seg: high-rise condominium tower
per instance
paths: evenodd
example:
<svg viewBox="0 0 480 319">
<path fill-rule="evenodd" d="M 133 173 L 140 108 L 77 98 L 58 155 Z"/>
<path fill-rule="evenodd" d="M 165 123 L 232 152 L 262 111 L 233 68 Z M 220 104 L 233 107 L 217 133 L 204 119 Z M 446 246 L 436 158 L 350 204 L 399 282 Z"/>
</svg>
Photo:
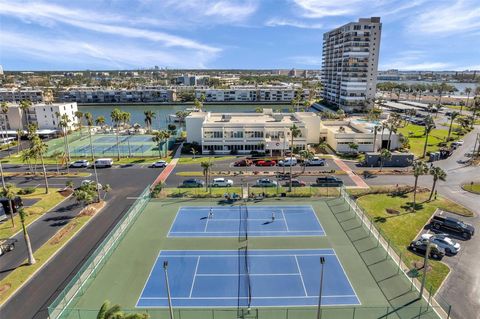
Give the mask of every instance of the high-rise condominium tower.
<svg viewBox="0 0 480 319">
<path fill-rule="evenodd" d="M 378 17 L 362 18 L 357 22 L 352 22 L 328 32 L 323 35 L 323 45 L 322 78 L 324 86 L 322 97 L 328 102 L 335 105 L 348 112 L 357 111 L 361 111 L 373 105 L 373 101 L 375 97 L 381 32 L 381 24 L 379 16 Z"/>
</svg>

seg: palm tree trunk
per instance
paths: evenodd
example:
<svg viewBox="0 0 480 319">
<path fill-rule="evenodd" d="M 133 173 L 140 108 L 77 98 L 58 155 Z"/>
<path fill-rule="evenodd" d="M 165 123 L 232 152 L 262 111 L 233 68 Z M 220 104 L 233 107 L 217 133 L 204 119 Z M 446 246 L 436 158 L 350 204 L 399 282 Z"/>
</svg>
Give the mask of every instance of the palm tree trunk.
<svg viewBox="0 0 480 319">
<path fill-rule="evenodd" d="M 413 207 L 412 207 L 415 212 L 416 209 L 416 200 L 417 188 L 418 176 L 415 176 L 414 190 L 413 203 Z"/>
<path fill-rule="evenodd" d="M 13 200 L 9 199 L 10 216 L 11 217 L 12 227 L 15 228 L 14 213 L 13 208 L 12 201 Z"/>
<path fill-rule="evenodd" d="M 21 150 L 20 138 L 20 134 L 17 133 L 17 152 L 19 153 Z"/>
<path fill-rule="evenodd" d="M 48 194 L 49 192 L 49 188 L 47 175 L 44 161 L 43 154 L 39 153 L 41 154 L 39 154 L 42 166 L 43 173 L 45 182 L 45 193 Z"/>
<path fill-rule="evenodd" d="M 70 162 L 71 160 L 69 145 L 68 138 L 68 131 L 66 127 L 65 130 L 65 139 L 66 143 L 67 157 L 67 161 Z M 68 163 L 67 164 L 68 166 Z"/>
<path fill-rule="evenodd" d="M 390 150 L 391 142 L 391 138 L 392 134 L 391 127 L 389 130 L 389 134 L 387 146 L 387 149 Z"/>
<path fill-rule="evenodd" d="M 24 223 L 22 223 L 23 234 L 27 248 L 29 265 L 32 265 L 36 263 L 36 261 L 34 257 L 32 248 L 29 236 L 26 228 Z"/>
<path fill-rule="evenodd" d="M 375 152 L 376 150 L 376 143 L 377 131 L 375 126 L 374 131 L 373 147 L 372 152 Z"/>
<path fill-rule="evenodd" d="M 91 129 L 89 126 L 89 137 L 91 153 L 92 162 L 94 170 L 95 179 L 96 181 L 96 187 L 98 199 L 98 202 L 100 202 L 100 190 L 98 186 L 99 182 L 98 181 L 98 176 L 95 162 L 94 155 L 93 145 L 92 140 Z"/>
<path fill-rule="evenodd" d="M 424 146 L 422 158 L 424 158 L 426 156 L 426 152 L 428 143 L 429 132 L 427 132 Z"/>
<path fill-rule="evenodd" d="M 436 185 L 437 179 L 435 178 L 434 177 L 433 182 L 432 188 L 430 193 L 428 201 L 429 200 L 430 202 L 433 196 Z"/>
<path fill-rule="evenodd" d="M 446 142 L 448 142 L 450 138 L 452 128 L 454 119 L 452 116 L 451 120 L 448 133 Z"/>
<path fill-rule="evenodd" d="M 119 144 L 119 133 L 118 124 L 117 122 L 116 132 L 117 148 L 117 160 L 120 161 L 120 157 Z"/>
</svg>

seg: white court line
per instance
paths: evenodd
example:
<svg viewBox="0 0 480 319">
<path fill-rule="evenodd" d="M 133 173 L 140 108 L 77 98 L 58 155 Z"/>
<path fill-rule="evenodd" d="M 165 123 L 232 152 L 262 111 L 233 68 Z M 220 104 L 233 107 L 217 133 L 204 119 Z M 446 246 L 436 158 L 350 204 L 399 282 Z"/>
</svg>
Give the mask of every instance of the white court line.
<svg viewBox="0 0 480 319">
<path fill-rule="evenodd" d="M 157 255 L 149 273 L 148 277 L 147 277 L 140 295 L 139 294 L 139 299 L 138 297 L 136 305 L 138 305 L 138 304 L 143 297 L 142 296 L 147 285 L 150 280 L 151 276 L 156 265 L 160 256 L 161 252 L 160 250 Z"/>
<path fill-rule="evenodd" d="M 246 256 L 242 254 L 240 255 L 223 255 L 219 254 L 215 255 L 190 255 L 184 254 L 186 255 L 161 255 L 161 257 L 175 258 L 190 257 L 200 257 L 198 256 L 205 257 L 223 257 L 221 258 L 228 257 L 237 258 L 240 256 Z M 337 256 L 334 254 L 326 254 L 314 255 L 308 254 L 288 255 L 254 255 L 248 254 L 249 258 L 260 257 L 270 257 L 268 256 L 276 257 L 280 257 L 284 256 L 291 257 L 297 256 L 306 257 L 311 256 L 315 257 L 324 256 Z"/>
<path fill-rule="evenodd" d="M 223 276 L 227 277 L 234 276 L 298 276 L 301 274 L 299 273 L 276 273 L 268 274 L 270 273 L 258 274 L 244 274 L 233 273 L 229 274 L 198 274 L 195 276 L 200 277 L 219 277 Z"/>
<path fill-rule="evenodd" d="M 262 230 L 260 231 L 250 231 L 249 234 L 254 233 L 272 233 L 270 232 L 286 233 L 290 232 L 293 233 L 323 233 L 319 230 L 299 230 L 295 231 L 277 230 L 272 230 L 268 231 L 266 230 Z M 174 231 L 173 234 L 178 233 L 204 233 L 204 231 Z M 229 234 L 235 232 L 225 231 L 210 231 L 207 233 L 225 233 Z M 236 236 L 231 236 L 234 237 Z"/>
<path fill-rule="evenodd" d="M 235 222 L 243 220 L 241 219 L 235 219 L 233 218 L 229 219 L 213 218 L 212 221 L 231 221 Z M 248 221 L 269 221 L 272 219 L 265 218 L 253 219 L 255 218 L 248 218 Z M 283 219 L 275 219 L 278 220 L 285 220 Z"/>
<path fill-rule="evenodd" d="M 205 224 L 204 231 L 202 232 L 206 233 L 207 232 L 208 224 L 210 219 L 210 215 L 208 215 L 207 218 L 207 220 Z"/>
<path fill-rule="evenodd" d="M 201 257 L 199 256 L 197 259 L 195 270 L 194 276 L 192 281 L 191 290 L 190 288 L 189 298 L 193 297 L 192 296 L 193 288 L 194 288 L 194 284 L 196 279 L 197 273 L 199 262 Z"/>
<path fill-rule="evenodd" d="M 303 275 L 302 275 L 298 260 L 296 255 L 295 254 L 295 259 L 298 271 L 299 271 L 300 276 L 304 291 L 306 297 L 307 295 L 308 297 L 308 295 L 305 284 L 303 279 Z"/>
<path fill-rule="evenodd" d="M 290 231 L 288 227 L 287 220 L 286 222 L 286 217 L 284 213 L 284 211 L 285 210 L 281 209 L 281 213 L 283 217 L 284 223 L 286 227 L 287 232 L 288 232 Z"/>
<path fill-rule="evenodd" d="M 241 299 L 248 299 L 248 297 L 191 297 L 193 298 L 185 297 L 171 297 L 172 300 L 209 300 L 216 299 L 220 300 Z M 251 299 L 314 299 L 312 298 L 318 299 L 319 296 L 281 296 L 267 297 L 263 296 L 261 297 L 254 297 Z M 332 295 L 328 296 L 322 295 L 322 298 L 347 298 L 356 297 L 356 295 Z M 149 300 L 165 300 L 169 297 L 144 297 L 140 299 Z M 258 307 L 263 307 L 262 305 Z"/>
</svg>

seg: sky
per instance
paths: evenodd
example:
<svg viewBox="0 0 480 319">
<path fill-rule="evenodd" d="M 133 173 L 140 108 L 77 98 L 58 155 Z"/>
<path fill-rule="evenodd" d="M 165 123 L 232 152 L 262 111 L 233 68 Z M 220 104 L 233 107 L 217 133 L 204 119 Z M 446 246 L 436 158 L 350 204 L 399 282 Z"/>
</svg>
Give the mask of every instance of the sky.
<svg viewBox="0 0 480 319">
<path fill-rule="evenodd" d="M 422 70 L 480 70 L 480 0 L 62 0 L 0 0 L 0 64 L 6 70 L 47 70 L 130 69 L 150 67 L 224 69 L 284 69 L 295 68 L 321 69 L 322 37 L 324 32 L 362 17 L 380 16 L 383 24 L 379 69 Z"/>
</svg>

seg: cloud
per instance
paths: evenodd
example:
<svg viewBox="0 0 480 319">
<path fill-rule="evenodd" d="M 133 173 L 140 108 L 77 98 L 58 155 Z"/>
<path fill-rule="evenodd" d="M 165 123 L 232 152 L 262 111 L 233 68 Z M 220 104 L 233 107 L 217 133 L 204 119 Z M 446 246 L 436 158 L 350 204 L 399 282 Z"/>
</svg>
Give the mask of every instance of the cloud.
<svg viewBox="0 0 480 319">
<path fill-rule="evenodd" d="M 442 70 L 449 69 L 453 68 L 453 64 L 439 61 L 428 61 L 429 55 L 428 53 L 420 50 L 408 50 L 401 52 L 395 57 L 391 58 L 387 63 L 382 63 L 379 68 L 383 70 L 392 69 L 396 69 L 408 71 L 414 70 L 429 71 Z"/>
<path fill-rule="evenodd" d="M 164 32 L 125 26 L 120 25 L 121 21 L 125 21 L 130 18 L 117 15 L 98 15 L 97 13 L 78 9 L 68 9 L 64 7 L 42 3 L 28 3 L 20 4 L 4 2 L 0 4 L 0 14 L 7 16 L 13 16 L 35 22 L 37 22 L 44 26 L 52 27 L 54 23 L 62 23 L 91 31 L 110 34 L 123 37 L 138 38 L 161 43 L 166 46 L 175 46 L 215 53 L 221 49 L 199 43 L 196 41 Z M 118 24 L 112 24 L 107 22 L 118 22 Z M 102 21 L 103 23 L 97 22 Z"/>
<path fill-rule="evenodd" d="M 321 55 L 317 56 L 298 56 L 288 57 L 287 60 L 295 65 L 302 66 L 317 67 L 321 67 L 322 63 L 322 59 Z"/>
<path fill-rule="evenodd" d="M 285 19 L 277 18 L 272 18 L 265 23 L 265 26 L 272 27 L 283 26 L 299 28 L 306 29 L 320 29 L 324 28 L 323 24 L 317 23 L 305 23 L 298 21 Z"/>
<path fill-rule="evenodd" d="M 420 32 L 426 34 L 434 34 L 437 36 L 447 36 L 453 33 L 458 34 L 464 32 L 476 31 L 480 30 L 480 7 L 477 0 L 457 0 L 453 1 L 449 1 L 448 4 L 443 4 L 436 6 L 433 2 L 430 7 L 419 15 L 414 17 L 410 26 L 409 25 L 409 30 L 415 32 Z"/>
<path fill-rule="evenodd" d="M 249 1 L 242 3 L 236 3 L 232 1 L 219 1 L 215 3 L 209 5 L 205 11 L 205 16 L 215 16 L 220 17 L 223 19 L 227 19 L 232 22 L 244 21 L 244 20 L 252 15 L 257 9 L 257 5 L 254 3 Z"/>
<path fill-rule="evenodd" d="M 2 40 L 2 51 L 39 59 L 43 61 L 48 61 L 56 63 L 67 63 L 71 65 L 81 63 L 81 68 L 85 68 L 89 65 L 118 68 L 116 69 L 143 67 L 147 65 L 163 65 L 171 67 L 194 68 L 205 68 L 207 64 L 215 55 L 200 51 L 188 50 L 181 51 L 162 48 L 154 48 L 146 49 L 138 47 L 135 43 L 121 43 L 121 44 L 98 42 L 92 42 L 81 40 L 67 40 L 59 38 L 51 38 L 48 42 L 37 36 L 23 33 L 2 30 L 1 36 Z"/>
</svg>

